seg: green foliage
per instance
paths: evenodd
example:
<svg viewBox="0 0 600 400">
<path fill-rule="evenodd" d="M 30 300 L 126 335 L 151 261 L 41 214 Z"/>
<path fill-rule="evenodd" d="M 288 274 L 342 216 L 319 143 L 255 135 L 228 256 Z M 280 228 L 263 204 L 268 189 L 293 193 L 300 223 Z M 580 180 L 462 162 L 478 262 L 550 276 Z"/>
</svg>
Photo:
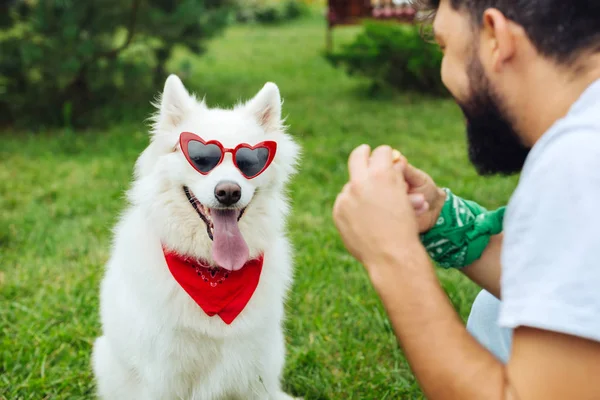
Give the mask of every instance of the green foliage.
<svg viewBox="0 0 600 400">
<path fill-rule="evenodd" d="M 175 2 L 170 0 L 13 0 L 0 7 L 0 122 L 23 124 L 30 126 L 67 124 L 87 125 L 127 113 L 137 106 L 145 106 L 166 78 L 165 65 L 174 46 L 181 45 L 198 54 L 203 51 L 203 42 L 225 27 L 229 11 L 228 0 L 184 0 Z"/>
<path fill-rule="evenodd" d="M 391 86 L 402 90 L 415 91 L 435 95 L 444 95 L 448 93 L 441 80 L 440 73 L 442 54 L 436 46 L 424 40 L 419 27 L 415 25 L 401 25 L 396 23 L 368 21 L 364 26 L 364 31 L 358 35 L 352 43 L 345 45 L 339 53 L 326 55 L 333 65 L 344 67 L 351 74 L 358 74 L 370 78 L 376 88 Z"/>
<path fill-rule="evenodd" d="M 286 0 L 282 1 L 274 0 L 238 0 L 237 4 L 238 8 L 236 15 L 238 22 L 253 22 L 263 24 L 275 24 L 296 19 L 309 13 L 309 7 L 306 3 L 299 0 Z"/>
</svg>

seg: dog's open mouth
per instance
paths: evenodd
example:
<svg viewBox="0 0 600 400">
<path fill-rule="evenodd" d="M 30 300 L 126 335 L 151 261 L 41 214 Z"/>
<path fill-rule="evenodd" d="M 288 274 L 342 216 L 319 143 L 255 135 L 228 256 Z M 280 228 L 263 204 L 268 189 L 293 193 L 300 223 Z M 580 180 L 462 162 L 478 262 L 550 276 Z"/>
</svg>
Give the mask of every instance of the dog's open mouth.
<svg viewBox="0 0 600 400">
<path fill-rule="evenodd" d="M 249 249 L 239 229 L 238 224 L 246 208 L 209 208 L 202 204 L 198 200 L 188 187 L 184 186 L 183 189 L 187 198 L 205 224 L 209 238 L 213 241 L 212 249 L 213 251 L 213 258 L 218 265 L 226 269 L 235 271 L 241 269 L 248 260 L 249 256 Z"/>
</svg>

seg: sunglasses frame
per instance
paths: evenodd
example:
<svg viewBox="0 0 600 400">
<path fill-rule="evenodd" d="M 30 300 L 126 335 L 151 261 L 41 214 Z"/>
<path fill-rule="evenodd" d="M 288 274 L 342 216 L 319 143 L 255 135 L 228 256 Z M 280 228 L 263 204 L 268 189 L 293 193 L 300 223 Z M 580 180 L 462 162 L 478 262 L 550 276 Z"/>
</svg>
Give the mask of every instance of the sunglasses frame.
<svg viewBox="0 0 600 400">
<path fill-rule="evenodd" d="M 223 162 L 226 153 L 231 153 L 233 162 L 235 166 L 246 179 L 252 179 L 260 175 L 266 170 L 273 160 L 275 156 L 277 148 L 277 143 L 274 141 L 263 141 L 253 146 L 246 143 L 240 143 L 234 148 L 225 148 L 219 141 L 213 140 L 206 141 L 199 136 L 191 132 L 182 132 L 179 139 L 179 143 L 182 151 L 189 164 L 198 172 L 203 175 L 207 175 L 216 168 Z M 213 144 L 219 147 L 221 151 L 221 156 L 218 162 L 211 170 L 204 172 L 197 168 L 191 158 L 188 151 L 188 144 L 192 141 L 197 141 L 205 145 Z M 252 176 L 247 176 L 239 167 L 236 160 L 236 152 L 242 148 L 246 148 L 252 150 L 259 148 L 267 148 L 269 152 L 268 159 L 263 167 L 259 172 Z"/>
</svg>

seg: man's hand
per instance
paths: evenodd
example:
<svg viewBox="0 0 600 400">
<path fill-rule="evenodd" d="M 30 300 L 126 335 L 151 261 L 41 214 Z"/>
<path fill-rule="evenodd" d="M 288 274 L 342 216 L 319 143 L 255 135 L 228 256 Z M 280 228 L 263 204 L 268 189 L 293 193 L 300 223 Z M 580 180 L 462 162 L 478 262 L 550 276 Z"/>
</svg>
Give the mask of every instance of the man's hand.
<svg viewBox="0 0 600 400">
<path fill-rule="evenodd" d="M 426 173 L 410 164 L 402 154 L 396 157 L 396 164 L 401 171 L 408 186 L 409 199 L 416 213 L 420 233 L 426 232 L 435 226 L 446 198 L 445 192 L 437 186 L 432 178 Z M 476 283 L 500 299 L 500 273 L 501 269 L 500 258 L 503 234 L 492 236 L 490 243 L 480 258 L 472 264 L 462 269 L 463 273 Z"/>
<path fill-rule="evenodd" d="M 433 179 L 423 171 L 410 164 L 404 156 L 400 155 L 396 164 L 399 169 L 403 172 L 404 178 L 408 186 L 409 198 L 417 214 L 418 227 L 421 234 L 431 229 L 435 225 L 440 214 L 445 201 L 446 195 L 442 189 L 438 188 Z"/>
<path fill-rule="evenodd" d="M 349 158 L 349 168 L 350 180 L 338 196 L 333 209 L 334 221 L 349 252 L 371 272 L 372 266 L 382 267 L 391 265 L 390 260 L 398 255 L 399 251 L 412 249 L 416 246 L 421 246 L 418 235 L 419 229 L 413 206 L 408 196 L 409 189 L 402 172 L 407 163 L 398 163 L 394 165 L 391 148 L 387 146 L 378 147 L 372 153 L 366 144 L 354 149 Z"/>
</svg>

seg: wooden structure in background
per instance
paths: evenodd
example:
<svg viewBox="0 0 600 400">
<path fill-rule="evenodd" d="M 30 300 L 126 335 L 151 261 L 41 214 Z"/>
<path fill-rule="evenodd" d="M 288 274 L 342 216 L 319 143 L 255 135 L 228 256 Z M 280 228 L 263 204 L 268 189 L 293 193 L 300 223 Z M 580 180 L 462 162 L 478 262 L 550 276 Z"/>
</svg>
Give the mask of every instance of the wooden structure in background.
<svg viewBox="0 0 600 400">
<path fill-rule="evenodd" d="M 382 20 L 393 20 L 402 23 L 408 23 L 412 24 L 414 22 L 416 13 L 413 7 L 410 6 L 409 0 L 328 0 L 327 21 L 327 51 L 331 51 L 332 47 L 332 30 L 337 25 L 351 25 L 359 23 L 363 19 L 368 18 Z"/>
</svg>

